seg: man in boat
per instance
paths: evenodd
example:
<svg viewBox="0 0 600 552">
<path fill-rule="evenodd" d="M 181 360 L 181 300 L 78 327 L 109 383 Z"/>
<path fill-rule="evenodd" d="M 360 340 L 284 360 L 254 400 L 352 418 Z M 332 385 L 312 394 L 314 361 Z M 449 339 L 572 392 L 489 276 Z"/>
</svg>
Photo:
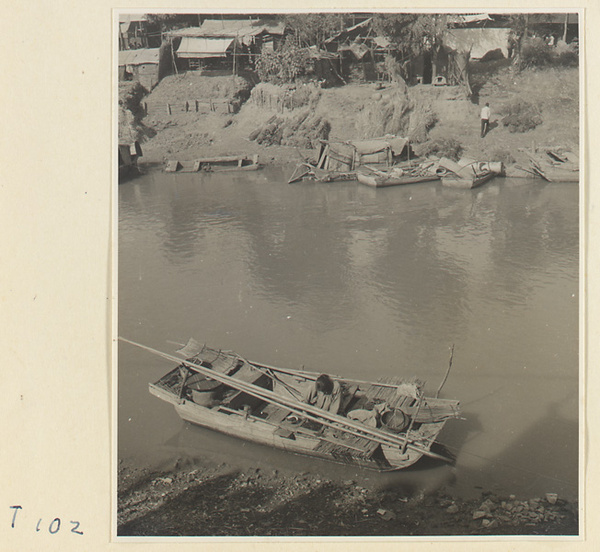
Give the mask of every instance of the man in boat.
<svg viewBox="0 0 600 552">
<path fill-rule="evenodd" d="M 334 414 L 338 414 L 340 410 L 342 399 L 342 388 L 338 381 L 332 380 L 327 374 L 321 374 L 308 389 L 303 398 L 303 402 L 330 412 Z"/>
</svg>

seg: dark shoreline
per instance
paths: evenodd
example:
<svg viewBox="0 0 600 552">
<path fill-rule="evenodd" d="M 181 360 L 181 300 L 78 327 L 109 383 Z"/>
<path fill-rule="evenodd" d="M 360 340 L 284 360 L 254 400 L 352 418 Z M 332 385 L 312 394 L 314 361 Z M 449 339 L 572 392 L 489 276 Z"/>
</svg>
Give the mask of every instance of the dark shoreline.
<svg viewBox="0 0 600 552">
<path fill-rule="evenodd" d="M 178 458 L 174 463 L 157 468 L 139 467 L 122 459 L 118 464 L 118 536 L 218 536 L 223 537 L 314 536 L 364 537 L 381 536 L 423 536 L 528 535 L 576 537 L 579 533 L 578 504 L 558 498 L 554 504 L 552 496 L 519 500 L 513 495 L 503 496 L 484 491 L 478 499 L 453 498 L 445 488 L 429 493 L 418 492 L 410 496 L 396 489 L 370 490 L 360 486 L 353 480 L 335 481 L 305 472 L 294 474 L 256 468 L 241 470 L 228 464 L 204 463 L 200 460 Z"/>
</svg>

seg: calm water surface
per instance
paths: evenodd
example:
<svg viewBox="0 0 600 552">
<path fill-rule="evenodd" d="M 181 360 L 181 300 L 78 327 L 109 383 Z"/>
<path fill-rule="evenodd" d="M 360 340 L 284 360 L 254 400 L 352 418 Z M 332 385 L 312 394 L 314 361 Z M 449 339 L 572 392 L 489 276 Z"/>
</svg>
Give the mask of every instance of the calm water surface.
<svg viewBox="0 0 600 552">
<path fill-rule="evenodd" d="M 439 438 L 457 458 L 455 467 L 424 461 L 403 473 L 382 475 L 295 456 L 235 440 L 182 422 L 171 406 L 150 395 L 147 386 L 171 368 L 171 364 L 124 343 L 118 346 L 118 457 L 144 460 L 186 455 L 247 466 L 306 471 L 358 481 L 367 486 L 403 486 L 408 490 L 427 490 L 446 484 L 456 495 L 471 496 L 485 490 L 535 497 L 551 491 L 574 500 L 578 487 L 578 341 L 579 202 L 577 185 L 497 179 L 476 190 L 453 190 L 431 183 L 375 190 L 353 182 L 330 184 L 310 183 L 286 184 L 289 170 L 267 168 L 256 173 L 186 174 L 150 173 L 119 186 L 119 335 L 171 353 L 191 336 L 214 347 L 231 349 L 250 359 L 284 367 L 300 367 L 363 379 L 416 375 L 427 381 L 426 392 L 434 395 L 445 374 L 454 344 L 453 366 L 441 397 L 460 399 L 465 420 L 450 420 Z"/>
</svg>

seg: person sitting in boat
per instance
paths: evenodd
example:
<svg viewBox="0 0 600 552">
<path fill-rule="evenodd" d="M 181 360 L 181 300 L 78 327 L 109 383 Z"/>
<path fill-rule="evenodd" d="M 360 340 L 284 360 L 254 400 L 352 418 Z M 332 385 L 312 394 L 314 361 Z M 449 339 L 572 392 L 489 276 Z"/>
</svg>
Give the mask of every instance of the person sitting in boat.
<svg viewBox="0 0 600 552">
<path fill-rule="evenodd" d="M 342 399 L 342 388 L 338 381 L 332 380 L 327 374 L 321 374 L 308 389 L 303 398 L 303 402 L 330 412 L 334 414 L 338 414 L 340 410 Z"/>
</svg>

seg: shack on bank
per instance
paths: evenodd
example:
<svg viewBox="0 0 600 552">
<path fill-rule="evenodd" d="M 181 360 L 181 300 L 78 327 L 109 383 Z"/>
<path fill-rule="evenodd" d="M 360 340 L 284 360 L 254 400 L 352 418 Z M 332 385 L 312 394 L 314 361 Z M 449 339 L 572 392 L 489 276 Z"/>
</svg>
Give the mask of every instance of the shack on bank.
<svg viewBox="0 0 600 552">
<path fill-rule="evenodd" d="M 285 24 L 276 21 L 256 19 L 245 19 L 241 20 L 233 19 L 207 19 L 198 27 L 183 28 L 166 33 L 165 38 L 172 40 L 174 54 L 178 69 L 212 71 L 221 74 L 236 74 L 241 70 L 247 68 L 253 68 L 257 57 L 263 48 L 276 50 L 282 42 L 285 29 Z"/>
<path fill-rule="evenodd" d="M 147 49 L 127 50 L 119 51 L 119 59 L 118 63 L 119 75 L 119 80 L 128 80 L 137 81 L 149 91 L 159 82 L 159 48 L 145 48 Z"/>
</svg>

